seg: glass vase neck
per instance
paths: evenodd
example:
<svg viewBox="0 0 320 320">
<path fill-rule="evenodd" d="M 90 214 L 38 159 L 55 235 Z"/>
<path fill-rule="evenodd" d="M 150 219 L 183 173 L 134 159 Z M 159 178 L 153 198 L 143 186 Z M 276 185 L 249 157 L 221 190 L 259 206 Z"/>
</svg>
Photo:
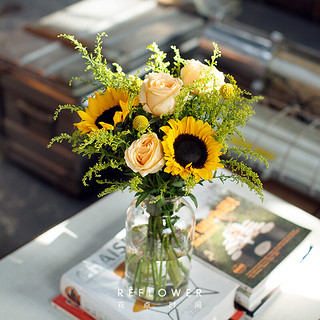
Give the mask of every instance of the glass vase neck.
<svg viewBox="0 0 320 320">
<path fill-rule="evenodd" d="M 149 196 L 143 201 L 142 205 L 149 214 L 157 216 L 158 215 L 171 215 L 178 210 L 181 205 L 182 200 L 181 196 L 168 197 L 163 199 L 162 201 L 157 199 L 157 197 L 153 196 Z"/>
</svg>

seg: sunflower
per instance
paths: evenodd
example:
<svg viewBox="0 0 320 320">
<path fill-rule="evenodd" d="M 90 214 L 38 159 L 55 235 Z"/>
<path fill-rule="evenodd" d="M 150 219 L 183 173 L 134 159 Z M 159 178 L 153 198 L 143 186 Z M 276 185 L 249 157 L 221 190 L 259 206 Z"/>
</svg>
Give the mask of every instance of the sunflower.
<svg viewBox="0 0 320 320">
<path fill-rule="evenodd" d="M 88 107 L 83 111 L 78 111 L 78 115 L 82 118 L 81 122 L 73 124 L 81 131 L 82 134 L 93 131 L 98 130 L 103 128 L 107 130 L 112 130 L 117 123 L 124 121 L 129 112 L 129 101 L 130 95 L 125 91 L 117 90 L 113 88 L 107 88 L 104 93 L 95 91 L 95 97 L 88 97 Z M 138 100 L 134 99 L 133 105 L 138 105 Z"/>
<path fill-rule="evenodd" d="M 166 166 L 164 171 L 173 175 L 179 175 L 185 180 L 189 175 L 193 175 L 197 182 L 199 182 L 201 178 L 205 180 L 209 180 L 213 178 L 213 171 L 223 166 L 220 162 L 221 148 L 223 147 L 214 138 L 214 132 L 209 124 L 200 120 L 196 121 L 193 117 L 189 116 L 177 121 L 170 119 L 167 123 L 171 126 L 164 126 L 160 128 L 165 134 L 162 142 Z"/>
</svg>

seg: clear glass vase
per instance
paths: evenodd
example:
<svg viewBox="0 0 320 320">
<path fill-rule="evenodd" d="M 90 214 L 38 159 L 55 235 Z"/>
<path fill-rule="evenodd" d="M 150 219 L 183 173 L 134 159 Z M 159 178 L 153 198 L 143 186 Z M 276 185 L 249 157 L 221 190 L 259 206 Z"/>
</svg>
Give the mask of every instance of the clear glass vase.
<svg viewBox="0 0 320 320">
<path fill-rule="evenodd" d="M 132 202 L 127 211 L 126 222 L 126 269 L 125 273 L 128 296 L 134 296 L 144 302 L 149 302 L 155 305 L 164 305 L 181 297 L 187 288 L 189 277 L 189 273 L 191 266 L 191 258 L 193 246 L 193 238 L 195 221 L 194 212 L 192 208 L 184 198 L 178 197 L 169 198 L 160 204 L 156 201 L 154 197 L 149 197 L 136 207 L 136 199 Z"/>
</svg>

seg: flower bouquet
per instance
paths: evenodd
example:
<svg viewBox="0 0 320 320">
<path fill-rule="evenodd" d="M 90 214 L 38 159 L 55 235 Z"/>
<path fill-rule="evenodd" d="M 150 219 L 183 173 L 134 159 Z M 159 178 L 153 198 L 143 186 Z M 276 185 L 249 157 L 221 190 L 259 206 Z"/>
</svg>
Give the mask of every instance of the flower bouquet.
<svg viewBox="0 0 320 320">
<path fill-rule="evenodd" d="M 239 88 L 232 76 L 223 74 L 216 67 L 216 60 L 220 55 L 218 48 L 214 43 L 211 60 L 204 63 L 194 60 L 186 60 L 182 58 L 178 49 L 172 45 L 173 57 L 172 61 L 166 61 L 166 54 L 154 43 L 147 47 L 152 53 L 146 65 L 145 75 L 143 79 L 138 74 L 132 75 L 125 74 L 116 62 L 110 68 L 102 54 L 102 38 L 105 34 L 98 34 L 94 51 L 91 53 L 71 35 L 61 35 L 73 43 L 86 61 L 86 71 L 92 72 L 93 78 L 90 82 L 98 88 L 88 99 L 88 107 L 69 105 L 59 106 L 55 114 L 55 119 L 62 110 L 68 109 L 72 112 L 77 112 L 80 118 L 72 135 L 64 133 L 52 139 L 50 144 L 66 140 L 72 144 L 74 152 L 90 157 L 95 156 L 95 162 L 85 175 L 83 181 L 86 186 L 92 178 L 105 187 L 99 196 L 103 196 L 114 191 L 128 188 L 135 193 L 136 198 L 128 209 L 126 223 L 126 280 L 129 293 L 136 295 L 139 299 L 156 304 L 166 304 L 180 296 L 187 287 L 192 249 L 194 222 L 194 213 L 184 197 L 188 196 L 196 203 L 196 199 L 191 193 L 193 188 L 207 180 L 219 179 L 223 182 L 227 179 L 232 179 L 237 183 L 244 183 L 262 197 L 262 184 L 257 174 L 240 159 L 247 158 L 267 163 L 263 157 L 249 148 L 228 146 L 228 142 L 235 134 L 244 140 L 241 129 L 253 114 L 252 104 L 261 99 Z M 122 173 L 120 178 L 115 181 L 108 179 L 104 173 L 109 168 L 115 169 Z M 230 174 L 220 173 L 218 169 L 224 167 L 230 169 Z"/>
</svg>

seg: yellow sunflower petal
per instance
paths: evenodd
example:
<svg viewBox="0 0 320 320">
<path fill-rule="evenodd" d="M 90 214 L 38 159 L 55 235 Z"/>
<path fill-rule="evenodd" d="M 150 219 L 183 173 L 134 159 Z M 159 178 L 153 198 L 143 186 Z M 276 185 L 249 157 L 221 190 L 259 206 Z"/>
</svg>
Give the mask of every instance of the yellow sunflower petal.
<svg viewBox="0 0 320 320">
<path fill-rule="evenodd" d="M 102 122 L 99 122 L 99 123 L 104 129 L 109 130 L 113 130 L 114 128 L 114 126 L 110 124 Z"/>
<path fill-rule="evenodd" d="M 80 116 L 82 120 L 85 120 L 92 121 L 93 119 L 89 114 L 84 111 L 79 111 L 77 112 L 79 116 Z"/>
</svg>

